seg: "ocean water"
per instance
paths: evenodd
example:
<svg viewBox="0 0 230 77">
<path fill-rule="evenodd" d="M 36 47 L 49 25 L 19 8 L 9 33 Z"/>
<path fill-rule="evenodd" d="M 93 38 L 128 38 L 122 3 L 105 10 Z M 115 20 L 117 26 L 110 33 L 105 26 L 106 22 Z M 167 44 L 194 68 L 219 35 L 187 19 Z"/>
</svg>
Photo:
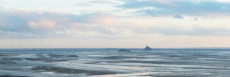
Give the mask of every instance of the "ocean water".
<svg viewBox="0 0 230 77">
<path fill-rule="evenodd" d="M 150 51 L 145 51 L 141 49 L 131 49 L 131 51 L 117 51 L 120 49 L 71 49 L 65 48 L 67 49 L 0 49 L 0 77 L 61 77 L 230 77 L 230 49 L 200 49 L 202 48 L 196 49 L 154 49 Z"/>
</svg>

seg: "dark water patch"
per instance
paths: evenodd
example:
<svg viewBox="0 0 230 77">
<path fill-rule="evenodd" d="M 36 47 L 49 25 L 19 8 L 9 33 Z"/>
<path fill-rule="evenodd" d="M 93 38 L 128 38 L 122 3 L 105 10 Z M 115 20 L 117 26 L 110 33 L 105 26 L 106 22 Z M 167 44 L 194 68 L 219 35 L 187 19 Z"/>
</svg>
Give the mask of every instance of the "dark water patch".
<svg viewBox="0 0 230 77">
<path fill-rule="evenodd" d="M 194 56 L 201 58 L 217 58 L 222 57 L 220 55 L 208 54 L 200 54 L 196 53 L 196 54 L 191 55 Z"/>
<path fill-rule="evenodd" d="M 137 57 L 125 56 L 110 56 L 108 57 L 103 57 L 103 59 L 122 59 L 135 58 L 140 58 L 142 57 Z"/>
<path fill-rule="evenodd" d="M 160 52 L 162 53 L 158 53 L 158 55 L 169 57 L 186 57 L 190 55 L 192 55 L 184 52 L 183 53 L 181 52 Z"/>
<path fill-rule="evenodd" d="M 19 68 L 13 67 L 9 67 L 9 65 L 7 69 L 6 67 L 1 67 L 0 69 L 3 70 L 16 71 L 25 71 L 26 69 L 18 67 Z"/>
<path fill-rule="evenodd" d="M 22 58 L 0 58 L 0 60 L 7 61 L 20 61 L 24 59 Z"/>
<path fill-rule="evenodd" d="M 58 58 L 63 57 L 75 57 L 75 58 L 79 56 L 77 55 L 67 55 L 55 54 L 49 54 L 50 57 Z"/>
<path fill-rule="evenodd" d="M 57 54 L 49 53 L 47 54 L 35 54 L 39 57 L 44 58 L 75 58 L 80 57 L 78 55 L 68 54 Z"/>
<path fill-rule="evenodd" d="M 190 62 L 179 62 L 173 61 L 175 62 L 171 61 L 173 62 L 169 61 L 133 61 L 129 60 L 131 61 L 125 61 L 123 62 L 134 63 L 145 63 L 158 64 L 188 64 Z"/>
<path fill-rule="evenodd" d="M 0 64 L 16 64 L 16 62 L 4 61 L 0 61 Z"/>
<path fill-rule="evenodd" d="M 167 57 L 185 57 L 185 55 L 167 55 Z"/>
<path fill-rule="evenodd" d="M 145 61 L 131 60 L 124 60 L 120 61 L 106 61 L 104 62 L 111 63 L 142 63 L 146 64 L 144 63 L 153 64 L 174 64 L 179 65 L 192 64 L 189 62 L 184 62 L 170 61 Z"/>
<path fill-rule="evenodd" d="M 47 54 L 36 54 L 37 57 L 33 58 L 25 58 L 25 60 L 33 61 L 37 61 L 52 62 L 62 61 L 77 60 L 78 59 L 78 55 L 74 55 L 62 54 L 54 54 L 51 53 Z"/>
<path fill-rule="evenodd" d="M 133 56 L 108 56 L 106 57 L 90 57 L 93 58 L 106 59 L 125 59 L 138 58 L 144 58 L 146 57 Z"/>
<path fill-rule="evenodd" d="M 197 58 L 192 57 L 181 57 L 180 59 L 189 60 L 193 60 Z"/>
<path fill-rule="evenodd" d="M 95 61 L 93 62 L 88 62 L 84 64 L 98 64 L 103 62 L 105 61 Z"/>
<path fill-rule="evenodd" d="M 65 61 L 69 61 L 67 59 L 63 59 L 51 58 L 25 58 L 25 60 L 34 61 L 41 61 L 48 62 L 52 62 Z"/>
<path fill-rule="evenodd" d="M 147 75 L 145 76 L 158 77 L 217 77 L 219 76 L 210 75 L 206 75 L 198 74 L 194 74 L 192 75 L 164 75 L 158 76 L 160 75 L 157 76 Z"/>
<path fill-rule="evenodd" d="M 80 56 L 76 55 L 67 55 L 67 57 L 75 57 L 75 58 Z"/>
<path fill-rule="evenodd" d="M 201 69 L 214 70 L 230 70 L 230 69 L 226 68 L 225 68 L 221 67 L 223 68 L 219 67 L 221 68 L 215 67 L 217 68 L 211 67 L 183 67 L 183 69 Z"/>
<path fill-rule="evenodd" d="M 28 76 L 18 76 L 6 75 L 0 75 L 0 77 L 30 77 Z"/>
<path fill-rule="evenodd" d="M 0 53 L 0 57 L 9 57 L 14 56 L 18 56 L 20 54 L 10 53 Z"/>
<path fill-rule="evenodd" d="M 0 64 L 16 64 L 18 60 L 19 61 L 23 59 L 18 58 L 7 58 L 3 57 L 5 58 L 0 58 Z"/>
<path fill-rule="evenodd" d="M 67 68 L 59 67 L 45 66 L 38 66 L 31 69 L 36 71 L 43 72 L 54 72 L 58 73 L 73 74 L 80 74 L 95 75 L 102 75 L 113 74 L 117 74 L 118 72 L 104 71 L 97 71 L 89 70 L 75 69 Z"/>
<path fill-rule="evenodd" d="M 197 76 L 154 76 L 157 77 L 199 77 Z"/>
<path fill-rule="evenodd" d="M 65 55 L 57 54 L 49 54 L 49 57 L 60 58 L 61 57 L 65 57 Z"/>
</svg>

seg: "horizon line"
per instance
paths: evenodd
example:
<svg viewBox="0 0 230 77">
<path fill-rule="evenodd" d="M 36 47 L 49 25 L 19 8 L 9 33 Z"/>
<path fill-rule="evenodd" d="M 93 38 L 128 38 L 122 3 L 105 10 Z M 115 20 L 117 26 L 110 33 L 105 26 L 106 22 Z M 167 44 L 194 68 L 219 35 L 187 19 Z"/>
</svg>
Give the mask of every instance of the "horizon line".
<svg viewBox="0 0 230 77">
<path fill-rule="evenodd" d="M 81 47 L 77 48 L 67 48 L 69 47 L 63 48 L 65 47 L 61 48 L 56 48 L 52 47 L 54 48 L 0 48 L 1 49 L 144 49 L 144 47 L 142 48 L 114 48 L 110 47 L 112 48 L 108 47 L 107 48 L 105 47 L 106 48 L 101 47 L 97 48 L 83 48 L 85 47 L 79 48 Z M 171 47 L 167 48 L 158 48 L 150 47 L 153 49 L 230 49 L 230 47 L 180 47 L 182 48 L 178 47 L 174 47 L 170 48 Z"/>
</svg>

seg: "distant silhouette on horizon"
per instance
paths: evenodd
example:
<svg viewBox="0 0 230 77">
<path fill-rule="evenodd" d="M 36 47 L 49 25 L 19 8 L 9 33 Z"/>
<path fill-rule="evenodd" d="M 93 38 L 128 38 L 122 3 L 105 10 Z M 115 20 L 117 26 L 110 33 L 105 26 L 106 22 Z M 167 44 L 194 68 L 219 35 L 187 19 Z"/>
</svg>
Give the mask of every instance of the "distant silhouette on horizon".
<svg viewBox="0 0 230 77">
<path fill-rule="evenodd" d="M 146 50 L 152 50 L 148 45 L 143 49 Z"/>
</svg>

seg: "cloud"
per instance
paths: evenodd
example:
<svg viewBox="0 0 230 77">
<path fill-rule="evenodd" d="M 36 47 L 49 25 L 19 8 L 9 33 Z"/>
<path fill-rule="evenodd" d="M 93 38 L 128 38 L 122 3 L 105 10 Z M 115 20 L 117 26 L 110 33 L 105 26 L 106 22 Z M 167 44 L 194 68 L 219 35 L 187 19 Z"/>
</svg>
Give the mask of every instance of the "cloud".
<svg viewBox="0 0 230 77">
<path fill-rule="evenodd" d="M 198 21 L 198 19 L 196 18 L 194 18 L 194 21 Z"/>
<path fill-rule="evenodd" d="M 127 9 L 140 9 L 140 11 L 147 14 L 151 14 L 155 16 L 155 15 L 160 16 L 174 16 L 179 14 L 181 15 L 198 16 L 212 16 L 225 15 L 229 15 L 230 9 L 230 3 L 225 2 L 221 2 L 212 0 L 201 0 L 195 1 L 197 0 L 168 0 L 164 1 L 158 0 L 126 0 L 124 4 L 118 7 L 121 7 Z M 152 7 L 157 9 L 146 9 L 144 10 L 142 9 L 147 7 Z"/>
<path fill-rule="evenodd" d="M 0 31 L 1 35 L 0 38 L 8 38 L 6 37 L 13 38 L 55 38 L 70 37 L 75 38 L 89 36 L 97 36 L 93 34 L 108 35 L 114 34 L 110 29 L 109 27 L 102 27 L 107 24 L 111 21 L 110 15 L 104 14 L 95 13 L 89 14 L 77 15 L 60 13 L 50 12 L 37 12 L 31 11 L 33 12 L 28 11 L 18 10 L 7 10 L 1 9 L 0 14 L 1 14 L 0 19 Z M 83 33 L 88 35 L 77 35 L 73 37 L 72 35 L 74 35 L 73 33 L 69 33 L 70 31 L 68 30 L 75 30 L 75 32 L 78 32 Z"/>
<path fill-rule="evenodd" d="M 225 35 L 229 36 L 230 34 L 230 33 L 229 29 L 219 28 L 213 29 L 215 28 L 208 28 L 196 27 L 190 30 L 187 30 L 179 29 L 171 27 L 171 28 L 169 27 L 167 28 L 151 28 L 148 30 L 152 33 L 159 33 L 165 35 L 172 35 L 170 36 L 178 35 L 176 36 L 180 35 L 184 35 L 195 36 L 227 36 Z"/>
<path fill-rule="evenodd" d="M 30 28 L 35 29 L 51 29 L 55 27 L 56 26 L 56 22 L 55 21 L 51 21 L 46 19 L 42 19 L 38 21 L 29 21 L 28 24 Z"/>
<path fill-rule="evenodd" d="M 93 0 L 95 1 L 91 1 L 91 3 L 113 3 L 115 1 L 113 0 Z"/>
<path fill-rule="evenodd" d="M 0 9 L 0 38 L 134 38 L 138 38 L 137 34 L 138 35 L 153 35 L 157 34 L 162 35 L 178 36 L 182 35 L 193 36 L 222 36 L 229 35 L 230 31 L 229 23 L 222 21 L 230 18 L 228 16 L 224 17 L 214 18 L 198 17 L 200 16 L 194 17 L 185 15 L 177 14 L 172 14 L 172 17 L 162 16 L 164 17 L 155 16 L 157 17 L 145 16 L 120 16 L 119 14 L 113 13 L 102 12 L 82 14 L 78 15 L 66 13 L 49 12 L 39 11 L 15 10 L 8 10 Z M 171 4 L 171 2 L 167 3 L 161 3 L 164 4 Z M 155 8 L 147 8 L 151 10 Z M 181 18 L 177 19 L 174 18 Z M 199 19 L 199 21 L 196 20 Z"/>
<path fill-rule="evenodd" d="M 224 2 L 230 2 L 229 0 L 217 0 L 215 1 Z"/>
<path fill-rule="evenodd" d="M 177 15 L 173 16 L 175 18 L 181 19 L 185 18 L 181 15 Z"/>
<path fill-rule="evenodd" d="M 75 20 L 86 23 L 90 23 L 104 25 L 109 25 L 111 23 L 113 23 L 111 22 L 115 19 L 114 18 L 118 17 L 114 14 L 108 13 L 98 12 L 100 13 L 92 13 L 81 15 L 73 19 L 77 19 Z"/>
</svg>

